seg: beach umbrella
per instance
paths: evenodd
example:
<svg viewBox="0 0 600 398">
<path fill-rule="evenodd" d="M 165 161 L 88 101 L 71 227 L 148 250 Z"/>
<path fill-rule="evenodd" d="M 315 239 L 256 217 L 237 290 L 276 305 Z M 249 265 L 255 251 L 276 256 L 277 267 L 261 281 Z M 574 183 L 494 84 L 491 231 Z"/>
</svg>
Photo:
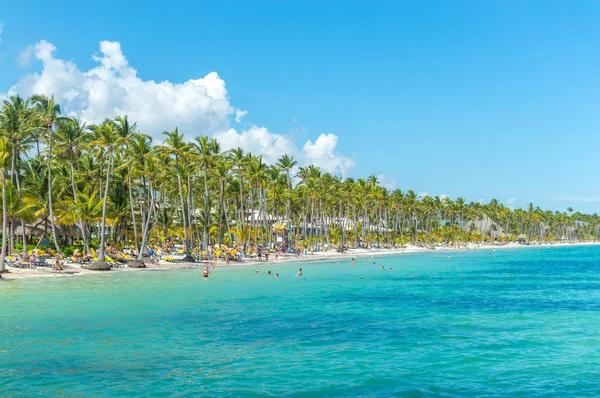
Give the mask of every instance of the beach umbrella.
<svg viewBox="0 0 600 398">
<path fill-rule="evenodd" d="M 285 225 L 282 223 L 280 223 L 275 225 L 272 228 L 272 232 L 280 234 L 282 234 L 290 229 Z"/>
</svg>

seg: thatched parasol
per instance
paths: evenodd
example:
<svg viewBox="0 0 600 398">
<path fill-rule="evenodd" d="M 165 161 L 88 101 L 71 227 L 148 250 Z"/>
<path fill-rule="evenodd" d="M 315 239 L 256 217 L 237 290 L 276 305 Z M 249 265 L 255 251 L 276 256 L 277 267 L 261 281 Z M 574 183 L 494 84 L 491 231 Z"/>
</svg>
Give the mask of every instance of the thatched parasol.
<svg viewBox="0 0 600 398">
<path fill-rule="evenodd" d="M 285 224 L 281 223 L 277 224 L 272 227 L 272 232 L 280 234 L 282 234 L 288 231 L 289 231 L 289 229 Z"/>
<path fill-rule="evenodd" d="M 146 268 L 146 265 L 143 260 L 136 260 L 138 259 L 131 261 L 128 265 L 129 268 Z"/>
<path fill-rule="evenodd" d="M 105 261 L 96 261 L 82 267 L 89 270 L 98 271 L 109 271 L 111 270 L 111 266 Z"/>
</svg>

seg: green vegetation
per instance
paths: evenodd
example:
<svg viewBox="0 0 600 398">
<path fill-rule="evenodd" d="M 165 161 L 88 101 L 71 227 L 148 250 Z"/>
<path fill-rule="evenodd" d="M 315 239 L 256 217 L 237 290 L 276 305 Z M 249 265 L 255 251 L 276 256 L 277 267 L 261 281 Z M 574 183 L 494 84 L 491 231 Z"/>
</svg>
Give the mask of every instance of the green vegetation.
<svg viewBox="0 0 600 398">
<path fill-rule="evenodd" d="M 256 245 L 270 243 L 281 237 L 306 245 L 324 244 L 353 246 L 368 245 L 429 244 L 467 242 L 552 241 L 596 238 L 600 221 L 597 215 L 544 211 L 532 205 L 525 209 L 510 209 L 493 199 L 489 204 L 468 203 L 462 198 L 419 197 L 414 191 L 387 190 L 374 175 L 356 180 L 332 175 L 310 165 L 299 168 L 294 158 L 283 153 L 277 164 L 266 165 L 261 158 L 238 148 L 223 152 L 218 142 L 202 136 L 188 142 L 178 129 L 164 133 L 164 143 L 157 145 L 124 116 L 95 125 L 87 125 L 76 119 L 62 116 L 60 107 L 52 97 L 37 95 L 27 99 L 15 96 L 4 102 L 0 114 L 0 179 L 2 191 L 2 252 L 0 270 L 4 269 L 4 255 L 20 248 L 25 257 L 29 239 L 45 236 L 57 251 L 66 245 L 65 236 L 72 233 L 89 254 L 91 245 L 98 247 L 98 259 L 103 260 L 105 242 L 117 246 L 133 244 L 141 254 L 150 242 L 163 242 L 167 239 L 181 240 L 188 254 L 198 245 L 229 244 Z M 73 247 L 61 249 L 67 255 Z"/>
</svg>

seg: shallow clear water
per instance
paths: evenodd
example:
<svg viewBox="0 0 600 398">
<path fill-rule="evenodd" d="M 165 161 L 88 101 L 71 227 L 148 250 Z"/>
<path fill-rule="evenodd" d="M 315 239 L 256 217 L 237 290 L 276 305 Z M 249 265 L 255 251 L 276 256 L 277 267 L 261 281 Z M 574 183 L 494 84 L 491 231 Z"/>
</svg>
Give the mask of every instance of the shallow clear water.
<svg viewBox="0 0 600 398">
<path fill-rule="evenodd" d="M 322 396 L 494 396 L 530 396 L 535 395 L 578 396 L 600 395 L 600 247 L 566 247 L 448 253 L 414 254 L 376 258 L 377 266 L 361 258 L 353 268 L 349 261 L 302 264 L 306 279 L 295 276 L 298 264 L 261 265 L 259 275 L 254 275 L 254 267 L 217 269 L 208 280 L 202 279 L 200 269 L 163 272 L 110 273 L 85 277 L 0 281 L 0 396 L 261 396 L 265 395 Z M 266 274 L 268 269 L 281 275 L 280 280 Z M 393 271 L 378 269 L 382 264 Z"/>
</svg>

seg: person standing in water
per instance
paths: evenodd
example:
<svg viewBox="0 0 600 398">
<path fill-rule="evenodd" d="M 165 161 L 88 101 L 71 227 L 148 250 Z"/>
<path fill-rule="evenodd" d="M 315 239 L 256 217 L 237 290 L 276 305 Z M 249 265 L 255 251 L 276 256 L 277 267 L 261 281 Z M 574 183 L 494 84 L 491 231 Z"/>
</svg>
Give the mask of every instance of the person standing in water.
<svg viewBox="0 0 600 398">
<path fill-rule="evenodd" d="M 355 260 L 356 259 L 352 258 L 352 262 L 351 262 L 353 267 L 354 266 L 357 264 L 355 264 Z"/>
<path fill-rule="evenodd" d="M 299 268 L 297 275 L 298 276 L 302 276 L 303 275 L 302 272 L 302 268 Z"/>
</svg>

